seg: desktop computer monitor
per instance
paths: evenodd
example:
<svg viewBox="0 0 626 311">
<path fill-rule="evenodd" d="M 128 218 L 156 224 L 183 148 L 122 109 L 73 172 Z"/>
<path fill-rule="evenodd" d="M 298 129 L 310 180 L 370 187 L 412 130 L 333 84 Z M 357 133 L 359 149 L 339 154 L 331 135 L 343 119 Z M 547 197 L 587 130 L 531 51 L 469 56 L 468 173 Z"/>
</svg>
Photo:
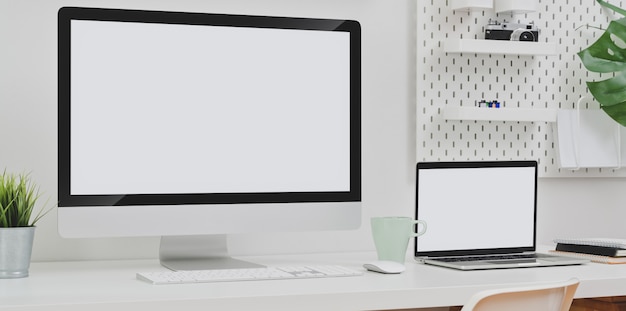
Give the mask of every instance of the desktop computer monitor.
<svg viewBox="0 0 626 311">
<path fill-rule="evenodd" d="M 161 262 L 172 269 L 193 269 L 239 265 L 228 256 L 224 241 L 226 234 L 356 229 L 361 224 L 361 86 L 360 25 L 357 21 L 343 20 L 66 7 L 58 13 L 58 97 L 58 227 L 63 237 L 106 237 L 161 236 Z"/>
</svg>

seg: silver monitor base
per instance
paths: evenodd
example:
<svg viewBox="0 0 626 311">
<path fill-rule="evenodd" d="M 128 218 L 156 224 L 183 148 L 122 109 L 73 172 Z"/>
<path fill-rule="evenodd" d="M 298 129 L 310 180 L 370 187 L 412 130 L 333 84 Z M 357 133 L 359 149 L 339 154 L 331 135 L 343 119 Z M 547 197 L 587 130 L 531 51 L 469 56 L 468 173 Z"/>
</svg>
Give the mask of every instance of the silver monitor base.
<svg viewBox="0 0 626 311">
<path fill-rule="evenodd" d="M 161 264 L 171 270 L 201 270 L 224 269 L 244 268 L 265 267 L 262 265 L 235 259 L 228 255 L 226 235 L 200 235 L 198 236 L 165 236 L 161 237 L 160 249 L 159 254 Z"/>
</svg>

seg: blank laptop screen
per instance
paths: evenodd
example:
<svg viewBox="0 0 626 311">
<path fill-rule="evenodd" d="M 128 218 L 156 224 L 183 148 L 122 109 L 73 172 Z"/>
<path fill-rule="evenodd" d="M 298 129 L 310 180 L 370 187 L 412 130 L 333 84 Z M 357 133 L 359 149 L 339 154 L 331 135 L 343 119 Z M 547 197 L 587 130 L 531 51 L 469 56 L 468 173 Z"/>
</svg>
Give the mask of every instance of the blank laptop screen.
<svg viewBox="0 0 626 311">
<path fill-rule="evenodd" d="M 417 218 L 427 222 L 428 230 L 425 235 L 419 237 L 416 246 L 416 253 L 434 253 L 456 254 L 456 251 L 521 248 L 534 248 L 535 232 L 536 180 L 536 161 L 505 161 L 503 162 L 462 162 L 418 163 L 417 178 Z"/>
</svg>

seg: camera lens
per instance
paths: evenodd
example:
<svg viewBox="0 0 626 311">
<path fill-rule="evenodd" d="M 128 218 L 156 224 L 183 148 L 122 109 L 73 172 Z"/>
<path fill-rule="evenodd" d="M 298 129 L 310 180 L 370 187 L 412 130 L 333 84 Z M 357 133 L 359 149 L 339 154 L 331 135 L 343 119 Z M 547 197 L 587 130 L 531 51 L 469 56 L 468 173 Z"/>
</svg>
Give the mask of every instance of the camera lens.
<svg viewBox="0 0 626 311">
<path fill-rule="evenodd" d="M 511 41 L 536 41 L 535 36 L 531 31 L 527 31 L 523 29 L 516 29 L 511 35 Z"/>
<path fill-rule="evenodd" d="M 534 41 L 534 36 L 531 32 L 527 31 L 524 31 L 523 33 L 522 31 L 519 37 L 519 41 Z"/>
</svg>

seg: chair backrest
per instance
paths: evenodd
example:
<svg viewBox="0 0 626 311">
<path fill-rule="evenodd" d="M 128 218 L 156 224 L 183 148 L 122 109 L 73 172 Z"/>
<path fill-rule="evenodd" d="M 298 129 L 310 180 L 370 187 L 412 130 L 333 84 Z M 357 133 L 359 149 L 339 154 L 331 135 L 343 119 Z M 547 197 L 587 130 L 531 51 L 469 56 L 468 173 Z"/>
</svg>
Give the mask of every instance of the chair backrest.
<svg viewBox="0 0 626 311">
<path fill-rule="evenodd" d="M 579 279 L 573 278 L 569 280 L 562 282 L 536 285 L 521 287 L 481 291 L 470 298 L 460 311 L 523 311 L 531 310 L 554 311 L 568 311 L 572 303 L 575 292 L 579 284 Z"/>
</svg>

